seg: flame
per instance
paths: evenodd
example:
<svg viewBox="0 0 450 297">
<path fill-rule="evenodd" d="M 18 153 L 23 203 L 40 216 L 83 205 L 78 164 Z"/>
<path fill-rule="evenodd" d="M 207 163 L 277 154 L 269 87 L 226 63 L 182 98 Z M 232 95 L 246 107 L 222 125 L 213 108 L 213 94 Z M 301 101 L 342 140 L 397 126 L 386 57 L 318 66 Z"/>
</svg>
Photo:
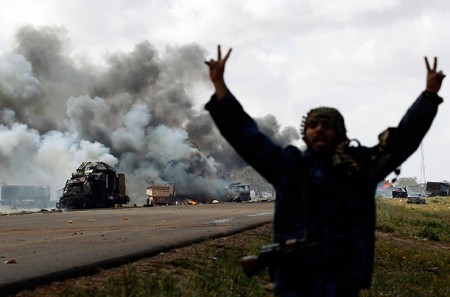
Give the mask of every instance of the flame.
<svg viewBox="0 0 450 297">
<path fill-rule="evenodd" d="M 383 189 L 386 189 L 392 187 L 392 183 L 388 180 L 387 180 L 384 182 Z"/>
<path fill-rule="evenodd" d="M 191 199 L 187 199 L 187 204 L 190 205 L 196 205 L 199 203 L 196 201 Z"/>
</svg>

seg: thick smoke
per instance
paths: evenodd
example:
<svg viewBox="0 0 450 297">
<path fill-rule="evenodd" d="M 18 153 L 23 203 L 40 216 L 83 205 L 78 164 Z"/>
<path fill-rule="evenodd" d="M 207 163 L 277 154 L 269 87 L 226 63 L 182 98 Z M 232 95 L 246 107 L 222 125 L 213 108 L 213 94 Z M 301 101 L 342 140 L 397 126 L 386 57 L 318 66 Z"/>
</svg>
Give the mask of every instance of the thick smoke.
<svg viewBox="0 0 450 297">
<path fill-rule="evenodd" d="M 55 190 L 63 188 L 65 181 L 83 161 L 102 161 L 125 173 L 128 193 L 133 202 L 139 203 L 145 199 L 145 187 L 149 184 L 174 183 L 178 193 L 206 196 L 215 194 L 226 186 L 227 182 L 223 177 L 230 171 L 246 165 L 221 136 L 207 113 L 195 110 L 190 90 L 207 79 L 204 50 L 196 44 L 167 48 L 162 55 L 147 41 L 139 42 L 130 53 L 111 53 L 106 59 L 106 66 L 96 66 L 70 56 L 70 42 L 64 29 L 55 27 L 23 27 L 16 34 L 17 46 L 13 52 L 4 52 L 0 58 L 0 163 L 2 167 L 0 182 L 6 184 L 32 184 L 49 185 L 53 188 L 52 198 L 57 199 Z M 293 127 L 280 131 L 280 126 L 272 115 L 256 120 L 263 131 L 282 145 L 299 138 L 298 134 Z"/>
</svg>

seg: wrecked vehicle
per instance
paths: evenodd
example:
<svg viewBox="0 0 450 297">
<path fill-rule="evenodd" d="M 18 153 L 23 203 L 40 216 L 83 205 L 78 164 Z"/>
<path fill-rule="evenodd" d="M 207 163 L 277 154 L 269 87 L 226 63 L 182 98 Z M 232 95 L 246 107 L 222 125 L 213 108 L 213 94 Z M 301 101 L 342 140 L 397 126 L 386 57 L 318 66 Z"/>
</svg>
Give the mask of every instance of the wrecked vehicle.
<svg viewBox="0 0 450 297">
<path fill-rule="evenodd" d="M 407 198 L 407 193 L 406 188 L 394 188 L 396 189 L 392 190 L 392 198 Z"/>
<path fill-rule="evenodd" d="M 12 208 L 46 208 L 50 207 L 50 186 L 30 185 L 3 185 L 1 188 L 1 196 L 0 205 L 4 205 L 8 206 Z"/>
<path fill-rule="evenodd" d="M 147 186 L 146 190 L 147 200 L 147 205 L 145 206 L 164 205 L 172 205 L 176 203 L 175 196 L 175 188 L 173 184 L 166 184 L 164 185 L 151 185 Z"/>
<path fill-rule="evenodd" d="M 234 182 L 229 185 L 226 189 L 227 193 L 225 196 L 225 201 L 235 202 L 251 201 L 250 190 L 250 185 L 248 184 L 243 184 L 239 182 Z"/>
<path fill-rule="evenodd" d="M 430 193 L 431 196 L 449 196 L 450 194 L 450 186 L 448 183 L 444 182 L 427 182 L 426 187 L 426 191 Z"/>
<path fill-rule="evenodd" d="M 83 162 L 72 176 L 66 183 L 59 201 L 55 206 L 59 209 L 76 209 L 99 208 L 104 208 L 113 207 L 117 204 L 127 204 L 130 200 L 126 194 L 125 177 L 124 173 L 118 173 L 114 168 L 103 162 Z"/>
</svg>

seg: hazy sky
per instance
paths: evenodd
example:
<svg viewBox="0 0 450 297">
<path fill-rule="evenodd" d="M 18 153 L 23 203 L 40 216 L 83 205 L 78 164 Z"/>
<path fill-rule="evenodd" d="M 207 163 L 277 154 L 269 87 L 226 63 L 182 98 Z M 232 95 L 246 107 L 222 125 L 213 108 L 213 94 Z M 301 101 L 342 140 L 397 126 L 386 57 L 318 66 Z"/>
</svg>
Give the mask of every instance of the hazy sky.
<svg viewBox="0 0 450 297">
<path fill-rule="evenodd" d="M 425 71 L 424 56 L 439 58 L 438 68 L 450 74 L 450 17 L 450 2 L 443 0 L 373 0 L 369 1 L 353 0 L 268 1 L 206 0 L 185 1 L 177 0 L 156 1 L 142 0 L 127 1 L 109 0 L 52 0 L 30 1 L 0 1 L 0 47 L 3 54 L 14 50 L 16 43 L 15 35 L 22 26 L 54 26 L 65 30 L 70 46 L 65 51 L 75 62 L 105 65 L 105 56 L 120 52 L 131 52 L 139 42 L 147 41 L 162 53 L 173 47 L 195 44 L 204 49 L 205 59 L 216 58 L 216 45 L 221 44 L 224 51 L 231 47 L 233 51 L 226 70 L 226 80 L 229 87 L 250 114 L 257 117 L 273 114 L 282 126 L 299 126 L 301 117 L 311 108 L 322 105 L 336 107 L 342 112 L 346 120 L 349 137 L 358 139 L 363 145 L 375 145 L 378 134 L 389 126 L 395 126 L 410 105 L 425 87 Z M 425 178 L 430 181 L 450 180 L 449 166 L 450 128 L 449 78 L 445 78 L 440 94 L 446 100 L 440 107 L 437 117 L 423 143 Z M 421 155 L 419 150 L 403 164 L 401 176 L 421 178 Z M 212 92 L 212 86 L 200 80 L 193 90 L 194 104 L 200 111 Z"/>
</svg>

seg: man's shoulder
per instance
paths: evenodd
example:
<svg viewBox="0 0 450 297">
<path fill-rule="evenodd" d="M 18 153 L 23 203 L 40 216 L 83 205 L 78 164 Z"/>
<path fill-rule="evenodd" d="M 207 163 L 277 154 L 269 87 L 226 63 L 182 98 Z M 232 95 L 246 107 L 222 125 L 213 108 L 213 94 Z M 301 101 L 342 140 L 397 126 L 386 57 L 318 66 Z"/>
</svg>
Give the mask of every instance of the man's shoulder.
<svg viewBox="0 0 450 297">
<path fill-rule="evenodd" d="M 299 148 L 293 145 L 288 145 L 282 149 L 281 157 L 279 165 L 286 168 L 295 168 L 304 157 L 306 153 Z"/>
<path fill-rule="evenodd" d="M 305 155 L 305 151 L 304 151 L 297 147 L 293 145 L 289 145 L 284 148 L 284 153 L 285 157 L 290 158 L 299 158 Z"/>
<path fill-rule="evenodd" d="M 364 159 L 372 157 L 373 155 L 376 151 L 376 147 L 369 147 L 362 145 L 358 143 L 357 145 L 350 145 L 346 150 L 348 154 L 357 159 Z"/>
</svg>

